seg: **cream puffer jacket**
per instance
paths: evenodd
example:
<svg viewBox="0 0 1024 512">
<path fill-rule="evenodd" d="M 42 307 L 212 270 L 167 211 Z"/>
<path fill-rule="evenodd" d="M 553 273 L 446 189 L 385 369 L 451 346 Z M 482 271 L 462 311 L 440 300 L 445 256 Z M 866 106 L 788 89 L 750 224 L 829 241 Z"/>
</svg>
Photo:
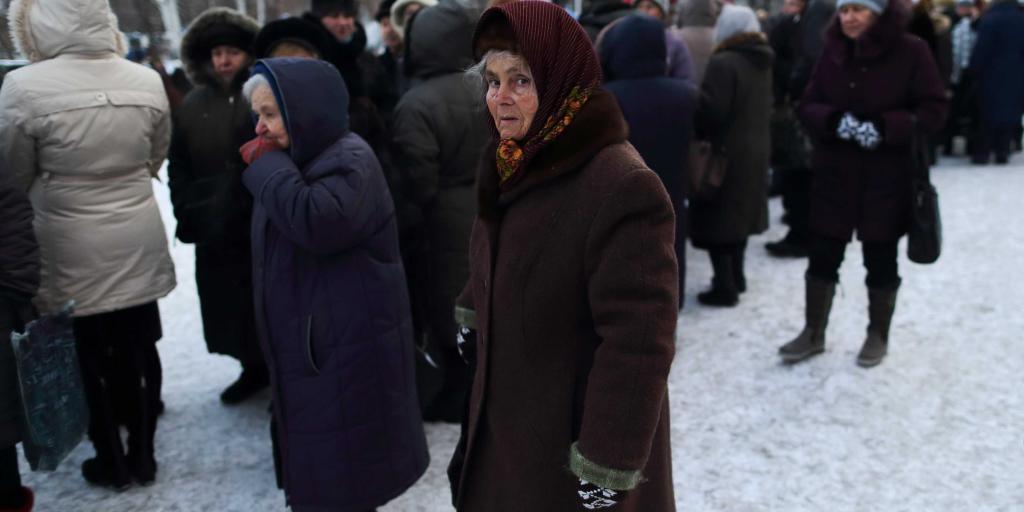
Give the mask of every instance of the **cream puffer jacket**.
<svg viewBox="0 0 1024 512">
<path fill-rule="evenodd" d="M 0 92 L 0 156 L 5 174 L 28 191 L 35 211 L 35 229 L 40 246 L 42 283 L 35 303 L 42 312 L 53 312 L 70 299 L 76 301 L 76 316 L 87 316 L 145 304 L 168 294 L 175 286 L 174 267 L 168 251 L 167 237 L 154 195 L 152 181 L 165 158 L 169 142 L 170 126 L 169 105 L 160 79 L 155 71 L 125 60 L 123 38 L 107 0 L 13 0 L 8 16 L 15 45 L 32 64 L 7 74 Z"/>
</svg>

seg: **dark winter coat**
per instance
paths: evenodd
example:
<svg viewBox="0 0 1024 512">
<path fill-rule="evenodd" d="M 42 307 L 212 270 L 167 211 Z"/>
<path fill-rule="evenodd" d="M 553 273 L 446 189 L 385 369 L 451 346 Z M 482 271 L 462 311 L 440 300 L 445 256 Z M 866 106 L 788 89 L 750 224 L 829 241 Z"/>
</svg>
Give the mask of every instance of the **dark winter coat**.
<svg viewBox="0 0 1024 512">
<path fill-rule="evenodd" d="M 39 248 L 34 233 L 32 207 L 25 193 L 18 188 L 6 183 L 0 183 L 0 230 L 0 450 L 9 447 L 21 439 L 21 412 L 20 391 L 10 337 L 12 331 L 21 331 L 31 314 L 30 300 L 35 294 L 40 282 Z"/>
<path fill-rule="evenodd" d="M 772 75 L 773 53 L 764 36 L 759 33 L 741 33 L 722 42 L 711 56 L 704 78 L 697 116 L 697 132 L 724 147 L 728 158 L 728 167 L 721 189 L 712 201 L 693 201 L 690 206 L 690 235 L 695 246 L 705 248 L 717 244 L 731 244 L 744 241 L 750 235 L 763 232 L 768 226 L 767 188 L 770 151 L 769 125 L 772 106 Z"/>
<path fill-rule="evenodd" d="M 604 28 L 616 21 L 632 14 L 632 6 L 621 0 L 598 0 L 590 3 L 590 7 L 579 16 L 579 23 L 584 29 L 591 40 L 596 42 L 599 35 Z"/>
<path fill-rule="evenodd" d="M 412 334 L 404 274 L 399 256 L 394 210 L 384 177 L 369 145 L 347 130 L 347 96 L 339 73 L 325 62 L 303 59 L 271 59 L 257 62 L 256 69 L 269 75 L 276 95 L 287 107 L 283 113 L 291 143 L 287 152 L 275 151 L 262 156 L 244 171 L 243 181 L 255 198 L 252 227 L 254 288 L 259 333 L 270 373 L 285 492 L 293 511 L 357 512 L 377 507 L 403 493 L 427 469 L 428 457 L 414 383 Z"/>
<path fill-rule="evenodd" d="M 931 54 L 922 40 L 905 32 L 907 9 L 891 2 L 889 7 L 858 41 L 852 42 L 843 34 L 837 20 L 831 24 L 826 36 L 826 47 L 800 105 L 799 116 L 815 140 L 810 225 L 812 232 L 847 241 L 855 230 L 861 240 L 875 242 L 895 241 L 907 230 L 912 162 L 910 145 L 915 129 L 935 133 L 943 124 L 947 109 L 943 83 Z M 883 142 L 876 150 L 868 151 L 853 143 L 839 140 L 835 134 L 838 121 L 844 112 L 852 112 L 861 119 L 873 120 L 881 127 Z"/>
<path fill-rule="evenodd" d="M 801 15 L 792 15 L 783 17 L 770 33 L 769 40 L 775 54 L 773 86 L 775 103 L 782 105 L 799 100 L 806 88 L 815 65 L 824 47 L 824 32 L 834 13 L 834 6 L 823 0 L 813 0 Z"/>
<path fill-rule="evenodd" d="M 168 171 L 171 199 L 177 221 L 176 236 L 183 242 L 196 244 L 196 279 L 205 338 L 209 352 L 242 358 L 246 344 L 255 343 L 249 232 L 251 223 L 252 197 L 240 180 L 245 166 L 237 149 L 254 135 L 254 123 L 248 104 L 241 92 L 241 86 L 249 74 L 241 70 L 232 85 L 224 87 L 212 72 L 209 51 L 197 51 L 195 45 L 201 45 L 211 27 L 223 24 L 233 25 L 255 37 L 259 26 L 251 19 L 229 9 L 208 11 L 195 20 L 182 42 L 181 54 L 196 86 L 174 113 L 172 136 L 168 159 Z"/>
<path fill-rule="evenodd" d="M 978 37 L 970 63 L 973 76 L 979 81 L 981 114 L 985 122 L 992 125 L 1010 125 L 1019 126 L 1024 112 L 1024 15 L 1015 1 L 1005 0 L 992 5 L 980 19 L 978 26 Z"/>
<path fill-rule="evenodd" d="M 458 510 L 470 512 L 561 512 L 577 510 L 578 479 L 568 470 L 571 454 L 582 454 L 597 465 L 644 478 L 615 510 L 622 512 L 674 511 L 668 401 L 666 381 L 674 352 L 677 308 L 676 263 L 673 253 L 674 224 L 670 201 L 661 182 L 626 141 L 627 128 L 613 96 L 600 89 L 593 94 L 566 130 L 532 159 L 521 182 L 500 193 L 492 143 L 480 172 L 480 216 L 474 224 L 470 253 L 471 277 L 458 303 L 476 311 L 478 365 L 469 406 L 465 457 L 456 456 L 451 467 Z"/>
<path fill-rule="evenodd" d="M 424 281 L 413 287 L 424 292 L 413 299 L 428 313 L 427 327 L 436 341 L 454 347 L 456 331 L 452 313 L 454 301 L 468 277 L 468 258 L 469 236 L 476 213 L 475 187 L 477 167 L 488 139 L 483 102 L 466 83 L 462 71 L 472 63 L 471 43 L 474 23 L 460 8 L 446 5 L 427 8 L 417 13 L 407 31 L 407 64 L 414 85 L 400 101 L 395 111 L 393 131 L 393 151 L 395 167 L 405 201 L 404 210 L 414 212 L 402 220 L 403 230 L 412 237 L 419 256 L 413 259 L 427 266 L 415 274 Z"/>
<path fill-rule="evenodd" d="M 606 82 L 605 88 L 616 97 L 629 127 L 629 140 L 652 170 L 658 174 L 667 190 L 678 219 L 675 235 L 677 260 L 684 262 L 686 230 L 686 156 L 692 133 L 697 94 L 695 89 L 687 82 L 666 77 L 664 53 L 667 49 L 664 43 L 664 31 L 660 22 L 652 18 L 640 16 L 630 16 L 613 25 L 604 36 L 599 51 Z M 680 291 L 684 289 L 681 276 Z"/>
<path fill-rule="evenodd" d="M 408 88 L 408 82 L 405 77 L 402 64 L 404 60 L 394 55 L 390 49 L 386 49 L 384 53 L 378 56 L 367 77 L 368 93 L 376 108 L 388 127 L 392 125 L 394 109 Z"/>
</svg>

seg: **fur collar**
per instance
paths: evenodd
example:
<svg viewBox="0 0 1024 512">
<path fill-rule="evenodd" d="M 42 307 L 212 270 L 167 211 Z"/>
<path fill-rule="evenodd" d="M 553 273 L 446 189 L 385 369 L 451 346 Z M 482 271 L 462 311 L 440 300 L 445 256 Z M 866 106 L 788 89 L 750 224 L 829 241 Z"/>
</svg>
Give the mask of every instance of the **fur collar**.
<svg viewBox="0 0 1024 512">
<path fill-rule="evenodd" d="M 529 163 L 523 179 L 510 189 L 502 192 L 499 187 L 499 179 L 496 167 L 496 140 L 490 143 L 481 164 L 478 177 L 478 199 L 480 215 L 485 220 L 495 220 L 500 217 L 502 210 L 530 191 L 555 179 L 581 170 L 599 152 L 607 146 L 628 140 L 628 127 L 615 97 L 603 89 L 598 88 L 564 132 L 536 155 Z"/>
<path fill-rule="evenodd" d="M 714 53 L 718 53 L 748 45 L 767 44 L 767 38 L 762 32 L 743 32 L 726 39 L 717 45 L 714 50 Z"/>
<path fill-rule="evenodd" d="M 224 23 L 234 25 L 252 34 L 253 41 L 260 28 L 259 23 L 254 19 L 236 10 L 222 7 L 217 7 L 206 10 L 193 20 L 182 40 L 180 53 L 180 57 L 187 75 L 191 82 L 197 85 L 217 85 L 218 81 L 213 72 L 209 54 L 205 53 L 205 59 L 199 57 L 199 47 L 205 43 L 207 30 L 216 25 Z"/>
</svg>

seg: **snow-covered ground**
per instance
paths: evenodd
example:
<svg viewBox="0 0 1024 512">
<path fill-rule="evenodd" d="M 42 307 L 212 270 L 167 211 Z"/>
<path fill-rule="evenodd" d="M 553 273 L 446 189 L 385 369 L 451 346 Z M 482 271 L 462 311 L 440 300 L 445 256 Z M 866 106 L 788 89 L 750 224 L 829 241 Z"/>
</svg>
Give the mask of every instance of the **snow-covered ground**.
<svg viewBox="0 0 1024 512">
<path fill-rule="evenodd" d="M 901 255 L 902 287 L 891 336 L 890 354 L 882 366 L 866 371 L 853 364 L 866 326 L 866 298 L 859 245 L 850 246 L 829 328 L 826 354 L 791 368 L 779 364 L 775 349 L 802 327 L 804 261 L 768 259 L 762 244 L 783 234 L 780 225 L 751 241 L 748 257 L 749 289 L 738 308 L 723 310 L 698 307 L 693 296 L 709 282 L 710 266 L 704 252 L 690 252 L 685 312 L 679 318 L 679 348 L 671 377 L 674 476 L 678 509 L 684 511 L 1022 511 L 1024 504 L 1024 275 L 1019 266 L 1024 253 L 1024 159 L 1018 157 L 1010 167 L 967 168 L 959 160 L 944 162 L 933 174 L 940 192 L 946 249 L 939 263 L 929 266 L 912 265 Z M 38 511 L 198 511 L 243 512 L 284 510 L 284 496 L 275 488 L 268 432 L 267 394 L 240 407 L 222 407 L 217 394 L 237 376 L 238 365 L 229 358 L 207 354 L 202 340 L 191 246 L 175 242 L 172 248 L 180 285 L 161 304 L 165 337 L 159 345 L 165 369 L 164 397 L 167 407 L 157 434 L 158 479 L 154 485 L 117 494 L 85 484 L 78 467 L 93 451 L 84 442 L 54 474 L 26 474 L 27 483 L 38 491 Z M 410 490 L 381 511 L 442 511 L 452 509 L 444 470 L 458 434 L 455 426 L 428 425 L 432 461 L 429 472 Z M 165 186 L 156 184 L 169 232 L 173 231 Z M 773 220 L 781 212 L 773 200 Z"/>
</svg>

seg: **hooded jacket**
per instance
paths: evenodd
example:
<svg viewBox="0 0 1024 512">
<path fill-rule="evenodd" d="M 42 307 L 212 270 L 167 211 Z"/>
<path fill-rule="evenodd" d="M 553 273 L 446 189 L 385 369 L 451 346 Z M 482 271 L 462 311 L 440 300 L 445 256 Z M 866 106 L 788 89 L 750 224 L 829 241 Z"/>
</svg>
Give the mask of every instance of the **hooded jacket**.
<svg viewBox="0 0 1024 512">
<path fill-rule="evenodd" d="M 291 144 L 287 151 L 273 151 L 261 157 L 244 171 L 243 181 L 255 199 L 252 227 L 254 290 L 258 333 L 270 373 L 282 468 L 283 486 L 292 511 L 358 512 L 375 508 L 401 494 L 423 474 L 429 460 L 415 389 L 412 330 L 404 273 L 399 254 L 394 209 L 382 170 L 367 143 L 348 130 L 347 93 L 339 73 L 328 63 L 307 59 L 270 59 L 257 62 L 254 71 L 267 75 L 279 102 Z"/>
<path fill-rule="evenodd" d="M 412 286 L 424 292 L 414 299 L 428 315 L 427 323 L 435 339 L 445 345 L 453 345 L 456 333 L 452 312 L 454 300 L 468 276 L 468 248 L 471 226 L 476 214 L 475 189 L 477 166 L 487 142 L 484 105 L 465 82 L 462 71 L 472 63 L 471 44 L 473 25 L 469 17 L 456 5 L 444 4 L 419 11 L 407 29 L 407 65 L 414 85 L 400 101 L 395 111 L 393 131 L 393 152 L 398 182 L 406 202 L 402 207 L 405 214 L 402 223 L 407 236 L 415 238 L 404 249 L 426 251 L 411 259 L 427 267 L 413 274 L 424 281 Z"/>
<path fill-rule="evenodd" d="M 675 248 L 680 269 L 684 269 L 686 236 L 685 209 L 686 188 L 687 183 L 685 161 L 693 127 L 693 116 L 696 110 L 697 92 L 688 82 L 666 77 L 664 31 L 660 22 L 654 19 L 640 16 L 630 16 L 612 24 L 598 49 L 606 81 L 605 88 L 616 96 L 629 127 L 629 140 L 652 170 L 660 177 L 668 192 L 677 216 Z M 684 289 L 684 272 L 680 272 L 680 294 Z"/>
<path fill-rule="evenodd" d="M 56 312 L 67 300 L 76 300 L 76 316 L 87 316 L 144 304 L 164 296 L 175 287 L 174 270 L 151 181 L 166 157 L 170 131 L 169 105 L 158 73 L 123 59 L 124 45 L 113 14 L 106 0 L 15 0 L 7 13 L 17 47 L 33 64 L 7 74 L 0 97 L 0 155 L 15 186 L 28 191 L 36 213 L 34 225 L 41 252 L 41 284 L 36 303 L 42 312 Z"/>
<path fill-rule="evenodd" d="M 695 246 L 705 248 L 718 244 L 732 244 L 744 241 L 750 235 L 762 232 L 768 227 L 767 187 L 770 150 L 769 126 L 772 106 L 772 67 L 774 55 L 763 34 L 756 32 L 741 32 L 723 41 L 716 49 L 709 62 L 703 82 L 697 116 L 697 132 L 724 147 L 728 161 L 728 168 L 720 191 L 714 200 L 693 202 L 690 209 L 690 234 Z"/>
</svg>

